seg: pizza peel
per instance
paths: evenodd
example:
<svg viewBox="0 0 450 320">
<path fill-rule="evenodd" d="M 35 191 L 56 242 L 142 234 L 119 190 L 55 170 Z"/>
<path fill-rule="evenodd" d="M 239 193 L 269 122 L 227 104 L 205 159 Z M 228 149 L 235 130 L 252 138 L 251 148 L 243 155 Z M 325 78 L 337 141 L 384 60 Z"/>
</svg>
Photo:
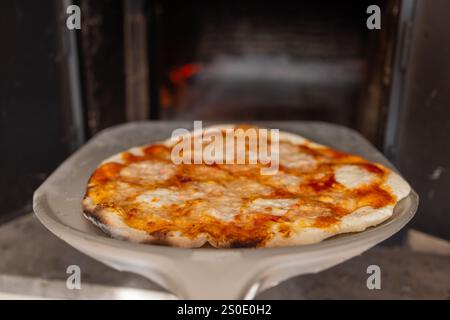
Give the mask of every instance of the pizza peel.
<svg viewBox="0 0 450 320">
<path fill-rule="evenodd" d="M 359 233 L 339 235 L 316 244 L 276 248 L 246 249 L 220 249 L 210 248 L 188 249 L 146 244 L 137 244 L 110 238 L 99 229 L 83 217 L 81 203 L 89 177 L 101 161 L 110 156 L 131 147 L 167 139 L 175 128 L 192 128 L 193 122 L 166 122 L 158 121 L 130 123 L 106 129 L 98 134 L 64 162 L 35 192 L 33 205 L 34 211 L 40 221 L 54 234 L 80 251 L 116 269 L 136 273 L 154 281 L 181 298 L 196 299 L 229 299 L 252 298 L 258 293 L 291 277 L 303 274 L 319 272 L 360 254 L 396 233 L 414 216 L 418 205 L 418 195 L 412 190 L 410 195 L 398 203 L 391 218 L 380 225 Z M 291 121 L 287 122 L 253 122 L 262 127 L 274 128 L 302 135 L 312 140 L 340 150 L 352 153 L 393 168 L 386 158 L 358 133 L 345 127 L 325 123 L 313 122 Z"/>
</svg>

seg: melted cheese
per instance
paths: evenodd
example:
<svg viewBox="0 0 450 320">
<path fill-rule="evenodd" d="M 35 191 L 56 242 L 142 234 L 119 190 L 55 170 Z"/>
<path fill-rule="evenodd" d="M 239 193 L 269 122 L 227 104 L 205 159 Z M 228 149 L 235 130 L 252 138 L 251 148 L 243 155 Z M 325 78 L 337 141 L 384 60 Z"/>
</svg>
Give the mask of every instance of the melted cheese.
<svg viewBox="0 0 450 320">
<path fill-rule="evenodd" d="M 178 205 L 184 203 L 183 197 L 181 197 L 179 192 L 177 192 L 167 189 L 162 188 L 158 188 L 151 191 L 145 192 L 139 195 L 136 199 L 138 202 L 154 207 L 160 207 L 172 205 Z"/>
<path fill-rule="evenodd" d="M 290 143 L 280 143 L 280 164 L 288 168 L 307 169 L 312 169 L 316 166 L 316 162 L 313 156 L 307 153 L 299 152 L 299 148 L 295 145 Z"/>
<path fill-rule="evenodd" d="M 161 181 L 169 179 L 174 174 L 176 170 L 175 166 L 166 163 L 160 162 L 143 161 L 141 162 L 132 163 L 125 167 L 119 172 L 122 177 L 143 181 L 149 181 L 147 182 L 156 181 Z"/>
<path fill-rule="evenodd" d="M 296 199 L 264 199 L 258 198 L 251 203 L 249 207 L 249 212 L 256 212 L 273 215 L 277 216 L 281 216 L 285 214 L 297 201 Z"/>
<path fill-rule="evenodd" d="M 335 175 L 335 180 L 341 184 L 348 188 L 354 188 L 358 187 L 362 185 L 367 185 L 371 183 L 376 177 L 374 174 L 359 166 L 355 165 L 343 165 L 336 170 Z"/>
</svg>

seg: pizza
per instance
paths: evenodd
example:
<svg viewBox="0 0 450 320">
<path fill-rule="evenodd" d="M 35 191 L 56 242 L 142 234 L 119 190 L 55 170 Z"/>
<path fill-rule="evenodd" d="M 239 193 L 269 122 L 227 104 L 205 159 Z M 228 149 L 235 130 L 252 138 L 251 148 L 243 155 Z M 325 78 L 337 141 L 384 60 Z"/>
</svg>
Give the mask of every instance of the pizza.
<svg viewBox="0 0 450 320">
<path fill-rule="evenodd" d="M 246 162 L 242 164 L 224 163 L 174 163 L 171 156 L 175 143 L 172 139 L 130 149 L 108 158 L 99 165 L 90 177 L 82 204 L 85 217 L 112 237 L 139 243 L 164 244 L 178 247 L 193 248 L 208 246 L 219 248 L 272 247 L 299 245 L 315 243 L 338 234 L 362 231 L 369 227 L 377 225 L 390 218 L 396 204 L 411 192 L 408 183 L 395 172 L 383 165 L 367 161 L 361 157 L 332 149 L 295 134 L 280 131 L 277 153 L 279 163 L 277 173 L 262 175 L 260 170 L 268 164 Z M 206 128 L 200 135 L 209 130 L 247 130 L 255 127 L 242 125 L 224 125 Z"/>
</svg>

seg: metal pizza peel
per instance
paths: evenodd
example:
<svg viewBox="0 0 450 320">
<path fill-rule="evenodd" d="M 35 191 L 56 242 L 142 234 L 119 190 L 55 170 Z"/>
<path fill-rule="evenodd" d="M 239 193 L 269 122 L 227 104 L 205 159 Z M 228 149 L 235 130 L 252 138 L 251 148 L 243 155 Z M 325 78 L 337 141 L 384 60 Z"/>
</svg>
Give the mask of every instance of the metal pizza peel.
<svg viewBox="0 0 450 320">
<path fill-rule="evenodd" d="M 131 147 L 167 139 L 175 128 L 192 129 L 193 122 L 172 122 L 156 121 L 148 122 L 129 123 L 106 129 L 94 137 L 68 159 L 35 191 L 33 207 L 35 213 L 44 226 L 57 236 L 80 251 L 116 269 L 135 273 L 143 276 L 155 282 L 181 298 L 194 299 L 229 299 L 252 298 L 258 293 L 294 276 L 319 272 L 360 254 L 396 233 L 410 221 L 418 208 L 418 195 L 412 190 L 409 196 L 398 203 L 391 218 L 380 225 L 359 233 L 339 235 L 316 244 L 276 248 L 240 249 L 220 249 L 210 248 L 188 249 L 156 245 L 132 243 L 110 238 L 99 229 L 83 217 L 81 203 L 89 177 L 101 161 L 110 156 Z M 387 159 L 357 132 L 341 126 L 317 122 L 290 121 L 288 122 L 252 122 L 263 127 L 274 128 L 302 135 L 307 138 L 340 150 L 356 154 L 394 169 Z"/>
</svg>

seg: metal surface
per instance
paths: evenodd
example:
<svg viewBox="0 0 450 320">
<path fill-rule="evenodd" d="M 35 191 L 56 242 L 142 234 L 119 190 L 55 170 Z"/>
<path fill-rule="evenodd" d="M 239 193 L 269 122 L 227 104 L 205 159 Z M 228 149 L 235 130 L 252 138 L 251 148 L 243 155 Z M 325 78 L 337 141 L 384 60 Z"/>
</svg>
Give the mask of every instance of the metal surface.
<svg viewBox="0 0 450 320">
<path fill-rule="evenodd" d="M 56 167 L 67 157 L 68 153 L 78 142 L 78 121 L 69 89 L 72 80 L 63 76 L 70 65 L 70 59 L 61 40 L 63 34 L 62 25 L 66 31 L 65 21 L 60 24 L 58 7 L 56 1 L 34 2 L 0 1 L 0 37 L 2 41 L 2 50 L 0 50 L 1 69 L 0 90 L 0 147 L 2 154 L 0 161 L 0 223 L 27 212 L 31 206 L 32 193 Z M 65 10 L 60 12 L 66 17 Z"/>
<path fill-rule="evenodd" d="M 84 253 L 116 269 L 134 272 L 149 278 L 181 297 L 186 298 L 251 298 L 259 292 L 295 275 L 319 272 L 361 253 L 399 231 L 413 216 L 417 208 L 418 196 L 413 192 L 396 206 L 393 217 L 381 225 L 361 233 L 341 235 L 317 244 L 291 247 L 262 249 L 185 249 L 153 245 L 136 244 L 109 238 L 82 216 L 81 200 L 90 174 L 104 158 L 130 147 L 161 140 L 169 136 L 173 129 L 182 127 L 191 128 L 193 123 L 179 122 L 147 122 L 127 124 L 103 131 L 62 164 L 42 186 L 34 194 L 34 211 L 42 223 L 57 236 Z M 344 127 L 322 123 L 294 122 L 265 122 L 260 125 L 298 133 L 308 138 L 348 152 L 356 153 L 369 159 L 390 166 L 386 159 L 363 138 L 355 132 Z"/>
<path fill-rule="evenodd" d="M 125 105 L 126 100 L 125 93 L 125 79 L 124 74 L 125 68 L 123 24 L 124 26 L 123 1 L 99 0 L 95 1 L 87 0 L 78 0 L 82 14 L 81 21 L 81 30 L 77 31 L 79 46 L 80 71 L 83 95 L 83 106 L 85 110 L 87 138 L 105 128 L 126 121 Z"/>
<path fill-rule="evenodd" d="M 422 231 L 450 240 L 450 203 L 449 199 L 450 179 L 450 60 L 450 37 L 448 36 L 450 8 L 450 1 L 432 1 L 419 0 L 416 6 L 414 22 L 411 26 L 409 52 L 405 57 L 404 84 L 399 92 L 402 96 L 398 106 L 392 105 L 394 111 L 392 129 L 388 134 L 392 139 L 387 144 L 389 155 L 411 184 L 422 195 L 421 210 L 422 214 L 414 221 L 413 226 Z"/>
<path fill-rule="evenodd" d="M 125 81 L 126 115 L 127 121 L 135 121 L 144 120 L 149 118 L 149 89 L 148 48 L 148 39 L 147 30 L 148 22 L 144 12 L 145 5 L 145 1 L 141 0 L 130 0 L 123 2 L 124 18 L 124 45 L 125 67 Z"/>
<path fill-rule="evenodd" d="M 403 105 L 405 80 L 405 72 L 408 67 L 409 57 L 411 42 L 412 32 L 416 7 L 416 0 L 403 0 L 401 4 L 397 38 L 397 44 L 395 56 L 395 60 L 392 72 L 392 82 L 389 103 L 389 113 L 386 120 L 385 131 L 384 148 L 385 152 L 390 160 L 395 161 L 396 152 L 396 148 L 398 144 L 398 129 L 399 119 Z"/>
<path fill-rule="evenodd" d="M 176 298 L 172 295 L 161 291 L 146 290 L 135 288 L 112 286 L 108 286 L 96 284 L 91 284 L 83 283 L 80 290 L 68 290 L 66 281 L 58 280 L 51 280 L 38 278 L 6 275 L 0 275 L 0 300 L 7 299 L 90 299 L 113 300 L 168 300 Z"/>
<path fill-rule="evenodd" d="M 66 28 L 58 28 L 59 31 L 63 49 L 62 49 L 65 60 L 65 67 L 63 71 L 63 78 L 67 80 L 67 98 L 69 101 L 71 118 L 74 126 L 70 129 L 73 136 L 70 152 L 73 152 L 81 146 L 85 140 L 83 111 L 82 100 L 82 92 L 80 78 L 80 66 L 78 52 L 78 47 L 75 32 Z M 62 26 L 65 22 L 68 15 L 61 14 L 61 12 L 65 12 L 69 6 L 74 4 L 72 0 L 64 0 L 61 2 L 57 3 L 58 21 Z"/>
</svg>

